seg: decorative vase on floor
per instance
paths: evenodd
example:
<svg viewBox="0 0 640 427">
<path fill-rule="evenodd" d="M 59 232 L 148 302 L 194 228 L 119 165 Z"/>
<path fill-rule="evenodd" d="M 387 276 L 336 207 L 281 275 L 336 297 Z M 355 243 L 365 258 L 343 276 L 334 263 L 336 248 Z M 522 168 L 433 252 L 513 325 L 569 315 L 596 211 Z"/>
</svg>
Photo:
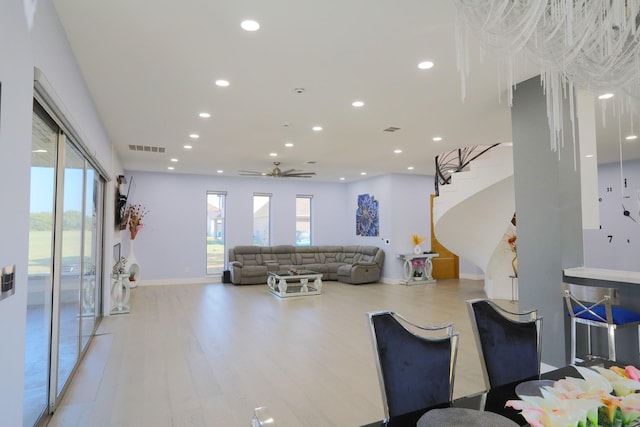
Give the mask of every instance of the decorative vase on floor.
<svg viewBox="0 0 640 427">
<path fill-rule="evenodd" d="M 515 278 L 516 277 L 518 277 L 518 261 L 517 256 L 516 254 L 512 260 L 512 266 Z"/>
<path fill-rule="evenodd" d="M 130 238 L 129 249 L 129 254 L 127 258 L 127 264 L 129 267 L 128 272 L 129 276 L 130 288 L 134 288 L 138 285 L 140 278 L 140 267 L 136 259 L 134 252 L 134 240 Z"/>
</svg>

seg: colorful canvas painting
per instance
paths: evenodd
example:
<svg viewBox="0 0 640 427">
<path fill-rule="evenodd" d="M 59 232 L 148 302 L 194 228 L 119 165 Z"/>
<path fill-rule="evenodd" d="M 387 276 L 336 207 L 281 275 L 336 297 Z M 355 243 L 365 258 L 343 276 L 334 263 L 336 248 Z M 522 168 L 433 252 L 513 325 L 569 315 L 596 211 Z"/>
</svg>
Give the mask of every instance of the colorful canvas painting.
<svg viewBox="0 0 640 427">
<path fill-rule="evenodd" d="M 378 202 L 373 195 L 367 194 L 358 195 L 358 205 L 356 213 L 356 236 L 379 236 L 379 209 Z"/>
</svg>

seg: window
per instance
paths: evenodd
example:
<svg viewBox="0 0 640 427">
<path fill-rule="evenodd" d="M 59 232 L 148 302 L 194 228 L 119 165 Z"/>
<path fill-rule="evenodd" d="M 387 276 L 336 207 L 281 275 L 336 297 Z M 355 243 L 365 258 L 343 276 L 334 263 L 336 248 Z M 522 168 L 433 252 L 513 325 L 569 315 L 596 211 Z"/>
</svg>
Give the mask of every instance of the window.
<svg viewBox="0 0 640 427">
<path fill-rule="evenodd" d="M 225 231 L 226 223 L 225 219 L 226 201 L 226 192 L 207 192 L 207 200 L 206 249 L 207 253 L 206 260 L 206 275 L 217 274 L 221 274 L 224 268 L 225 262 Z"/>
<path fill-rule="evenodd" d="M 298 195 L 296 198 L 296 238 L 295 245 L 300 246 L 307 246 L 311 245 L 311 206 L 312 196 L 308 195 Z"/>
<path fill-rule="evenodd" d="M 270 229 L 271 225 L 270 220 L 270 204 L 271 194 L 259 194 L 254 194 L 253 213 L 253 244 L 259 246 L 270 246 Z"/>
</svg>

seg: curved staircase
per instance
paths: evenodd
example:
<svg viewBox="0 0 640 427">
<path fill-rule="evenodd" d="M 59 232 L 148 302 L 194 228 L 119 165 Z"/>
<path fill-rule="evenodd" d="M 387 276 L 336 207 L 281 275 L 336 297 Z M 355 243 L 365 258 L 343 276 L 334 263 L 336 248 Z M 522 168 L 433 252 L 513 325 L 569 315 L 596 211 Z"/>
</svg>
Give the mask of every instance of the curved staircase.
<svg viewBox="0 0 640 427">
<path fill-rule="evenodd" d="M 489 298 L 512 299 L 510 275 L 513 275 L 512 260 L 514 255 L 506 242 L 505 234 L 511 232 L 515 233 L 515 227 L 510 224 L 515 211 L 515 197 L 514 193 L 512 143 L 497 145 L 470 163 L 463 171 L 452 173 L 450 184 L 439 186 L 439 196 L 434 198 L 433 219 L 435 235 L 439 242 L 459 256 L 473 263 L 484 271 L 485 291 Z"/>
</svg>

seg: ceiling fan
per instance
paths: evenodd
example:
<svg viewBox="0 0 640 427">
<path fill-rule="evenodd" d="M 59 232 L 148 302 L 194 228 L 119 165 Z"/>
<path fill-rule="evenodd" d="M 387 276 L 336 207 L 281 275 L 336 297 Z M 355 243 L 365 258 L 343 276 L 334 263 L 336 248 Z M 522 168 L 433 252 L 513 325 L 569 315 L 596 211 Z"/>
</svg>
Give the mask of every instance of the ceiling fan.
<svg viewBox="0 0 640 427">
<path fill-rule="evenodd" d="M 313 172 L 303 172 L 295 169 L 291 169 L 283 171 L 279 168 L 280 162 L 275 161 L 277 162 L 273 162 L 275 166 L 271 172 L 267 173 L 251 171 L 245 171 L 241 170 L 239 175 L 250 176 L 259 176 L 284 177 L 288 177 L 309 178 L 316 174 Z"/>
</svg>

